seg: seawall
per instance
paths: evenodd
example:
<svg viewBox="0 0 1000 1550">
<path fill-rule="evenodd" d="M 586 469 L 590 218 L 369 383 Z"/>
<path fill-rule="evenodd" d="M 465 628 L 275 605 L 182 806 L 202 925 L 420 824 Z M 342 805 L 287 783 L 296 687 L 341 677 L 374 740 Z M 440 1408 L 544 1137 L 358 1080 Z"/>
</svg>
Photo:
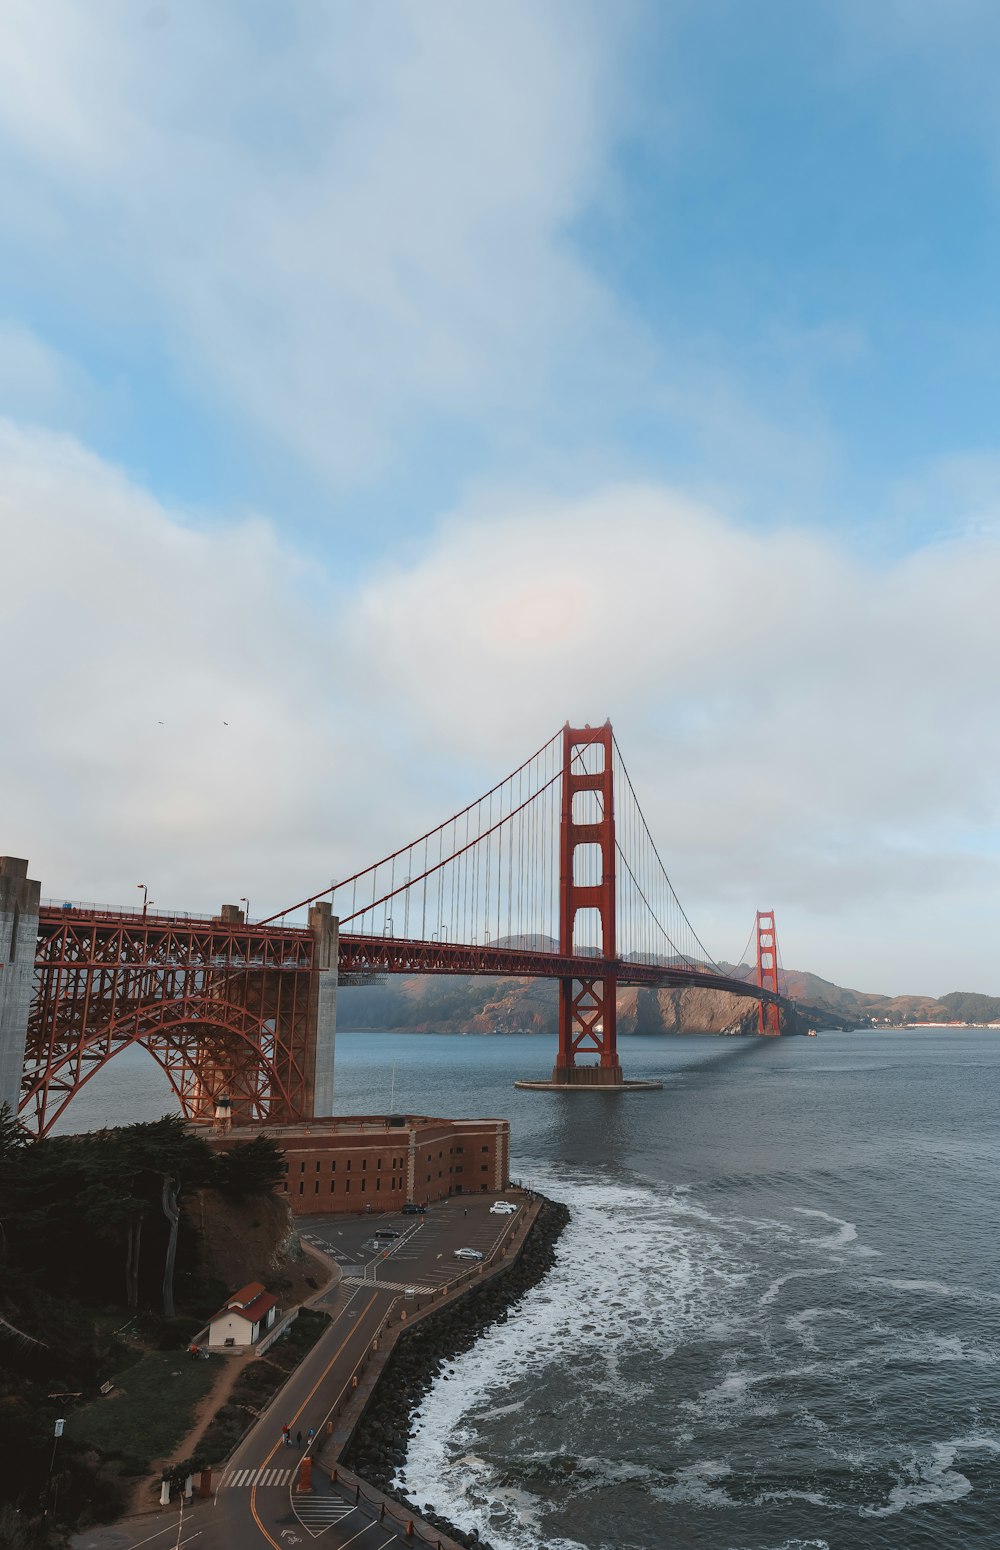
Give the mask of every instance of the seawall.
<svg viewBox="0 0 1000 1550">
<path fill-rule="evenodd" d="M 478 1545 L 480 1550 L 490 1548 L 422 1503 L 411 1503 L 393 1490 L 392 1481 L 405 1456 L 413 1415 L 443 1366 L 472 1347 L 487 1329 L 507 1319 L 511 1309 L 525 1293 L 542 1280 L 554 1262 L 556 1244 L 571 1214 L 563 1203 L 542 1199 L 536 1217 L 511 1262 L 459 1294 L 455 1300 L 422 1315 L 411 1327 L 397 1337 L 341 1457 L 350 1470 L 462 1546 Z"/>
</svg>

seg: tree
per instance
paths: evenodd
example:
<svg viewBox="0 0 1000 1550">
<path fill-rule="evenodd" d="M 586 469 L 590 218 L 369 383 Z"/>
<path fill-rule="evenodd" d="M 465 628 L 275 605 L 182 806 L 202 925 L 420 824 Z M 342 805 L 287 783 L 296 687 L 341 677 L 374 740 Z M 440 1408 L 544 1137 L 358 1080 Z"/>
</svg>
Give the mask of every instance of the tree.
<svg viewBox="0 0 1000 1550">
<path fill-rule="evenodd" d="M 284 1160 L 282 1151 L 269 1136 L 259 1135 L 248 1142 L 241 1142 L 217 1156 L 215 1185 L 220 1191 L 236 1197 L 271 1193 L 283 1177 Z"/>
<path fill-rule="evenodd" d="M 175 1317 L 173 1284 L 176 1262 L 180 1217 L 179 1201 L 182 1190 L 211 1183 L 215 1161 L 214 1153 L 203 1139 L 190 1133 L 180 1116 L 168 1116 L 152 1124 L 127 1127 L 123 1137 L 135 1143 L 144 1173 L 156 1178 L 160 1206 L 169 1228 L 164 1259 L 162 1298 L 164 1315 L 169 1318 Z"/>
</svg>

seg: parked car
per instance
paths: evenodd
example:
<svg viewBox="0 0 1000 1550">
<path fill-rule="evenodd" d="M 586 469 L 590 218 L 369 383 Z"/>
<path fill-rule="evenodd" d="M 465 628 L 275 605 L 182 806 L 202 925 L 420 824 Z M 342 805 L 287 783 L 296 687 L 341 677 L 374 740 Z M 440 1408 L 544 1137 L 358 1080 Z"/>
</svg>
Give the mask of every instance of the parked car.
<svg viewBox="0 0 1000 1550">
<path fill-rule="evenodd" d="M 375 1234 L 376 1238 L 398 1238 L 400 1235 L 400 1231 L 394 1228 L 386 1226 L 380 1226 L 375 1229 Z"/>
<path fill-rule="evenodd" d="M 464 1260 L 470 1260 L 478 1262 L 483 1260 L 483 1253 L 471 1247 L 461 1247 L 454 1251 L 455 1257 Z"/>
<path fill-rule="evenodd" d="M 500 1200 L 495 1202 L 490 1208 L 490 1214 L 508 1215 L 515 1213 L 518 1208 L 516 1204 L 509 1202 Z"/>
<path fill-rule="evenodd" d="M 425 1207 L 412 1202 L 406 1202 L 402 1208 L 402 1214 L 409 1215 L 424 1214 Z"/>
</svg>

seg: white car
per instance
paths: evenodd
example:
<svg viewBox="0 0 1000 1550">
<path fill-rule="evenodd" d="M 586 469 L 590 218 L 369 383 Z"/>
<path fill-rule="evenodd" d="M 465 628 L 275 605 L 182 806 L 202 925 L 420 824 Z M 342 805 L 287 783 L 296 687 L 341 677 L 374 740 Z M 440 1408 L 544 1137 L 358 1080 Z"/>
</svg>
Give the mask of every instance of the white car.
<svg viewBox="0 0 1000 1550">
<path fill-rule="evenodd" d="M 461 1247 L 454 1251 L 455 1257 L 464 1260 L 470 1260 L 478 1262 L 483 1260 L 483 1253 L 471 1247 Z"/>
<path fill-rule="evenodd" d="M 502 1200 L 494 1203 L 490 1208 L 490 1214 L 507 1215 L 515 1213 L 518 1208 L 516 1204 Z"/>
</svg>

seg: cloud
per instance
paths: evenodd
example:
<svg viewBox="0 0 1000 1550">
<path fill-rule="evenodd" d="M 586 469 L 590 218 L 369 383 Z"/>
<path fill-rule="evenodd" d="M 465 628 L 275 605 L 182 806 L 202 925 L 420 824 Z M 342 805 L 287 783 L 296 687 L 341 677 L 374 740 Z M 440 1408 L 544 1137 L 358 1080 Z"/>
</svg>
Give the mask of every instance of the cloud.
<svg viewBox="0 0 1000 1550">
<path fill-rule="evenodd" d="M 41 262 L 65 292 L 95 306 L 155 317 L 163 348 L 195 391 L 222 401 L 330 476 L 365 478 L 395 459 L 394 443 L 435 422 L 528 424 L 541 410 L 561 356 L 569 350 L 580 372 L 615 310 L 573 252 L 572 225 L 592 198 L 613 132 L 616 111 L 615 64 L 627 28 L 606 37 L 595 8 L 579 0 L 462 7 L 408 1 L 367 7 L 290 5 L 268 22 L 235 3 L 154 11 L 124 0 L 87 11 L 65 0 L 45 8 L 15 0 L 0 53 L 0 164 L 7 175 L 9 224 L 35 248 L 40 230 L 48 235 Z"/>
<path fill-rule="evenodd" d="M 1000 544 L 987 534 L 927 549 L 886 568 L 862 563 L 829 539 L 788 530 L 749 534 L 716 513 L 658 489 L 623 487 L 576 502 L 522 501 L 452 519 L 420 561 L 373 580 L 357 607 L 355 634 L 365 642 L 370 681 L 397 716 L 405 705 L 413 737 L 459 758 L 531 745 L 564 719 L 595 722 L 611 716 L 651 822 L 698 922 L 779 898 L 788 912 L 810 920 L 818 962 L 822 935 L 838 916 L 864 959 L 864 917 L 891 901 L 918 926 L 949 900 L 983 898 L 1000 882 L 991 836 L 1000 815 L 994 773 L 1000 754 L 1000 733 L 989 711 L 1000 661 L 1000 627 L 991 601 L 1000 582 Z"/>
<path fill-rule="evenodd" d="M 876 569 L 814 534 L 744 532 L 725 515 L 658 487 L 616 486 L 572 502 L 507 493 L 450 516 L 419 558 L 374 574 L 353 598 L 254 515 L 198 529 L 71 438 L 0 424 L 0 540 L 5 561 L 3 716 L 9 735 L 0 776 L 3 850 L 28 855 L 47 893 L 126 902 L 143 880 L 161 905 L 202 910 L 249 893 L 255 913 L 289 904 L 446 817 L 505 773 L 565 721 L 611 719 L 646 812 L 695 927 L 720 957 L 737 952 L 758 903 L 779 910 L 787 963 L 876 987 L 942 990 L 983 980 L 996 886 L 1000 731 L 990 711 L 1000 659 L 1000 542 L 978 534 Z"/>
<path fill-rule="evenodd" d="M 302 597 L 303 563 L 281 546 L 268 524 L 252 518 L 200 533 L 72 439 L 0 423 L 0 526 L 5 584 L 4 631 L 8 664 L 1 703 L 7 732 L 0 797 L 5 849 L 28 855 L 47 889 L 90 899 L 130 899 L 137 881 L 146 881 L 163 905 L 202 907 L 247 891 L 262 874 L 281 877 L 281 853 L 306 844 L 320 771 L 336 767 L 340 751 L 333 716 L 319 722 L 310 711 L 324 679 Z"/>
<path fill-rule="evenodd" d="M 92 388 L 82 370 L 29 329 L 14 320 L 0 318 L 0 412 L 32 419 L 54 416 L 79 417 Z"/>
</svg>

